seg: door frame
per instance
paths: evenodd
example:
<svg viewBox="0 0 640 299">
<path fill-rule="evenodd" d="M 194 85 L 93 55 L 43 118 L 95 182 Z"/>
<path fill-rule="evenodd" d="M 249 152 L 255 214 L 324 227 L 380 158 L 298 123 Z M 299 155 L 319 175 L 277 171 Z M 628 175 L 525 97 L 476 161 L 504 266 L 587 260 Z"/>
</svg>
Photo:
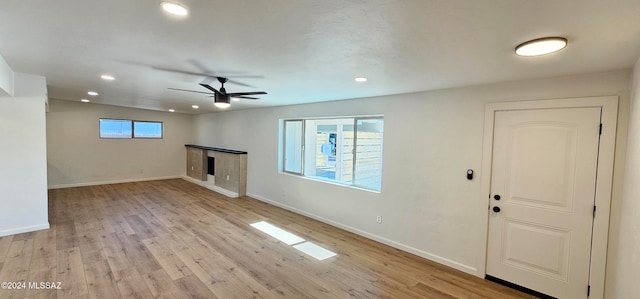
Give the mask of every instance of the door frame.
<svg viewBox="0 0 640 299">
<path fill-rule="evenodd" d="M 485 108 L 482 159 L 482 169 L 480 178 L 481 188 L 479 203 L 478 216 L 482 227 L 478 245 L 479 261 L 476 275 L 483 278 L 486 273 L 488 235 L 490 194 L 493 150 L 493 138 L 495 115 L 497 111 L 527 110 L 538 109 L 598 107 L 602 109 L 601 119 L 602 131 L 598 156 L 598 162 L 595 200 L 597 208 L 594 220 L 589 284 L 590 288 L 590 298 L 604 298 L 604 291 L 610 208 L 612 194 L 614 161 L 618 108 L 618 96 L 602 96 L 598 97 L 569 98 L 559 99 L 486 103 Z"/>
</svg>

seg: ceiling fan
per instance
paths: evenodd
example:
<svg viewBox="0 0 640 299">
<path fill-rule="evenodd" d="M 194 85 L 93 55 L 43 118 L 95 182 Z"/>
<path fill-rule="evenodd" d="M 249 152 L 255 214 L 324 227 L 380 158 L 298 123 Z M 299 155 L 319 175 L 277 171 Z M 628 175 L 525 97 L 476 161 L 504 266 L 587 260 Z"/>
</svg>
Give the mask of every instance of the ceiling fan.
<svg viewBox="0 0 640 299">
<path fill-rule="evenodd" d="M 191 92 L 207 94 L 213 94 L 214 100 L 214 106 L 221 108 L 226 108 L 230 107 L 231 97 L 238 98 L 257 100 L 258 98 L 253 97 L 249 97 L 249 95 L 255 95 L 266 94 L 268 93 L 263 91 L 251 92 L 241 92 L 227 93 L 224 87 L 224 83 L 228 82 L 228 78 L 222 77 L 215 77 L 221 84 L 220 90 L 217 90 L 211 86 L 207 83 L 198 83 L 202 86 L 213 92 L 205 92 L 173 88 L 167 88 L 173 90 Z"/>
</svg>

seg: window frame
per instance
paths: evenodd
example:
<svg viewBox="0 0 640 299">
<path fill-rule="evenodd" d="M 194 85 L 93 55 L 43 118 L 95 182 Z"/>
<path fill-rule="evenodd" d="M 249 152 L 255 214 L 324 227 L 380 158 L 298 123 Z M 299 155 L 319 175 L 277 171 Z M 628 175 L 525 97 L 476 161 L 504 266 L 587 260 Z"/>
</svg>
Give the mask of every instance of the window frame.
<svg viewBox="0 0 640 299">
<path fill-rule="evenodd" d="M 282 154 L 280 158 L 282 159 L 281 169 L 281 173 L 284 173 L 318 181 L 350 187 L 378 193 L 382 191 L 382 166 L 384 147 L 382 142 L 380 152 L 380 185 L 378 189 L 372 188 L 364 185 L 356 184 L 356 177 L 357 156 L 358 122 L 360 120 L 382 120 L 384 126 L 384 115 L 371 115 L 369 116 L 348 116 L 316 117 L 302 118 L 282 119 L 283 130 L 282 139 Z M 353 119 L 353 150 L 352 148 L 353 161 L 351 169 L 352 175 L 350 182 L 332 179 L 327 179 L 319 177 L 307 175 L 305 173 L 305 166 L 306 148 L 305 144 L 306 140 L 306 129 L 308 120 L 326 120 L 328 119 Z M 302 159 L 300 172 L 290 171 L 286 169 L 287 122 L 298 121 L 302 122 L 302 142 L 300 154 Z M 384 143 L 384 137 L 381 138 Z"/>
<path fill-rule="evenodd" d="M 146 121 L 136 120 L 132 120 L 132 138 L 135 139 L 163 139 L 164 135 L 164 125 L 162 121 Z M 136 123 L 151 123 L 160 124 L 160 137 L 136 137 L 136 130 L 135 132 Z"/>
<path fill-rule="evenodd" d="M 304 176 L 304 172 L 305 170 L 304 166 L 305 144 L 305 132 L 306 126 L 305 119 L 283 119 L 283 124 L 282 159 L 282 172 L 297 175 Z M 287 133 L 287 122 L 302 122 L 301 131 L 302 136 L 301 141 L 301 161 L 300 172 L 291 171 L 287 170 L 286 163 L 286 156 L 287 150 L 286 145 L 287 137 L 286 139 Z"/>
<path fill-rule="evenodd" d="M 384 124 L 384 116 L 366 116 L 364 117 L 354 117 L 353 130 L 354 128 L 353 149 L 352 181 L 350 185 L 356 187 L 371 190 L 381 191 L 382 185 L 382 162 L 383 158 L 384 146 L 382 146 L 380 151 L 381 159 L 380 163 L 381 167 L 380 172 L 380 189 L 378 190 L 369 188 L 365 186 L 356 184 L 356 176 L 357 156 L 358 124 L 357 126 L 358 120 L 378 119 L 383 120 L 383 126 Z M 384 134 L 383 132 L 382 142 L 384 142 Z"/>
<path fill-rule="evenodd" d="M 108 118 L 99 118 L 98 134 L 100 139 L 114 140 L 123 139 L 132 139 L 133 137 L 133 124 L 132 120 L 128 119 Z M 105 121 L 128 121 L 131 125 L 131 133 L 129 137 L 103 137 L 102 132 L 102 123 L 103 119 Z"/>
</svg>

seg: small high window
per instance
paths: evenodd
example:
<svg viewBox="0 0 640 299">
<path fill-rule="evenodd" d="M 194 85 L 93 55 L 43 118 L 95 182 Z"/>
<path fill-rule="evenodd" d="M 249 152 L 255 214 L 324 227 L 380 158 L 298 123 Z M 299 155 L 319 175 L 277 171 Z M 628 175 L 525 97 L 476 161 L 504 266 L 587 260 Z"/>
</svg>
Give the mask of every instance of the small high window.
<svg viewBox="0 0 640 299">
<path fill-rule="evenodd" d="M 134 121 L 133 124 L 134 131 L 133 138 L 162 138 L 162 126 L 163 126 L 162 122 L 138 121 Z"/>
<path fill-rule="evenodd" d="M 100 126 L 99 137 L 105 139 L 129 139 L 133 138 L 154 139 L 161 139 L 163 136 L 163 122 L 144 121 L 140 121 L 117 119 L 100 119 Z"/>
<path fill-rule="evenodd" d="M 100 138 L 115 139 L 127 139 L 132 138 L 132 124 L 131 120 L 107 119 L 100 119 Z"/>
</svg>

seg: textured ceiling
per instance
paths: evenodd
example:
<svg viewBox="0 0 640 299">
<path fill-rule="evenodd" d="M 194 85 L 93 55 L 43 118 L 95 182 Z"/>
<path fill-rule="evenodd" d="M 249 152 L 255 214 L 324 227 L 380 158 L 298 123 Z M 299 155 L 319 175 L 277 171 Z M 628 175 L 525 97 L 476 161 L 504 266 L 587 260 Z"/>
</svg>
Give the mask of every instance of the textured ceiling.
<svg viewBox="0 0 640 299">
<path fill-rule="evenodd" d="M 200 113 L 218 111 L 206 95 L 167 90 L 173 88 L 207 91 L 198 84 L 207 78 L 200 73 L 226 75 L 251 87 L 227 84 L 227 92 L 266 90 L 269 94 L 256 101 L 244 100 L 232 103 L 232 109 L 240 109 L 395 94 L 479 84 L 630 68 L 640 55 L 640 1 L 636 0 L 447 0 L 407 0 L 403 1 L 351 0 L 310 1 L 306 0 L 224 1 L 180 0 L 191 11 L 187 18 L 170 17 L 160 9 L 158 0 L 58 0 L 4 0 L 0 9 L 0 54 L 15 71 L 46 76 L 50 98 L 78 101 L 82 98 L 90 98 L 92 102 L 157 110 L 175 109 L 184 113 Z M 536 58 L 524 58 L 513 55 L 514 46 L 528 40 L 544 36 L 563 36 L 569 39 L 569 47 L 560 52 Z M 108 83 L 99 78 L 104 73 L 113 74 L 117 80 Z M 352 80 L 358 76 L 369 77 L 368 83 L 357 83 Z M 90 89 L 101 94 L 94 99 L 85 95 Z M 191 109 L 192 104 L 200 105 L 200 110 Z"/>
</svg>

